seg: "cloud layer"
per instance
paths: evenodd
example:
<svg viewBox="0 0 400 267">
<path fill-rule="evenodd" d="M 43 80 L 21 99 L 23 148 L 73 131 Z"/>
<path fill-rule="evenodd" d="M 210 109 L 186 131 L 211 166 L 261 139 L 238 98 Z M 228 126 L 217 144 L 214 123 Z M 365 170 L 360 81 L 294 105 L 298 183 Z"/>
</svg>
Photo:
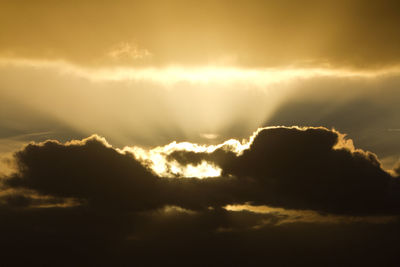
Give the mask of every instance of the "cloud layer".
<svg viewBox="0 0 400 267">
<path fill-rule="evenodd" d="M 198 65 L 211 64 L 259 67 L 284 66 L 296 64 L 318 66 L 324 65 L 343 66 L 351 66 L 357 68 L 371 68 L 398 65 L 400 58 L 398 48 L 400 40 L 399 36 L 398 1 L 391 0 L 366 2 L 359 0 L 341 2 L 308 0 L 297 3 L 290 1 L 264 1 L 254 0 L 244 3 L 240 1 L 203 1 L 199 3 L 180 1 L 126 1 L 120 0 L 112 3 L 104 2 L 94 4 L 90 1 L 81 1 L 77 3 L 54 3 L 50 1 L 43 0 L 33 3 L 29 1 L 1 1 L 0 25 L 5 25 L 0 32 L 0 56 L 12 58 L 61 59 L 83 65 L 118 65 L 155 66 L 175 64 L 187 65 Z"/>
<path fill-rule="evenodd" d="M 178 146 L 163 156 L 169 161 L 175 161 L 183 166 L 188 165 L 196 166 L 205 161 L 214 164 L 222 169 L 222 177 L 201 179 L 161 178 L 149 169 L 146 160 L 138 161 L 133 153 L 114 150 L 105 140 L 95 136 L 84 140 L 61 144 L 55 141 L 48 141 L 41 144 L 31 144 L 14 155 L 19 171 L 6 179 L 5 184 L 12 188 L 29 189 L 46 196 L 74 198 L 90 206 L 137 210 L 154 209 L 169 205 L 174 205 L 190 209 L 204 209 L 238 203 L 248 203 L 278 207 L 355 215 L 380 214 L 397 214 L 399 210 L 399 181 L 383 170 L 374 154 L 360 150 L 354 150 L 340 133 L 323 128 L 292 128 L 278 127 L 258 130 L 249 143 L 249 148 L 240 151 L 229 145 L 218 146 L 214 151 L 204 152 L 188 151 Z"/>
<path fill-rule="evenodd" d="M 6 253 L 3 262 L 16 264 L 49 265 L 137 264 L 156 265 L 163 263 L 182 265 L 257 265 L 265 261 L 275 265 L 302 263 L 346 266 L 358 263 L 379 263 L 391 264 L 397 262 L 398 224 L 400 187 L 398 179 L 385 172 L 374 154 L 353 148 L 350 141 L 336 131 L 323 128 L 274 127 L 259 129 L 241 150 L 235 149 L 232 142 L 206 151 L 190 151 L 181 146 L 170 147 L 169 153 L 164 155 L 167 160 L 196 165 L 205 160 L 222 167 L 222 176 L 215 178 L 164 178 L 157 175 L 131 152 L 113 148 L 102 138 L 95 135 L 83 140 L 74 140 L 64 144 L 51 140 L 41 143 L 31 143 L 13 155 L 17 168 L 14 174 L 1 178 L 0 204 L 2 245 L 1 250 Z M 333 249 L 336 259 L 325 262 Z M 16 256 L 21 249 L 25 257 Z M 376 242 L 380 242 L 380 248 L 375 250 Z M 346 249 L 355 249 L 349 255 Z M 319 251 L 317 256 L 312 251 Z"/>
</svg>

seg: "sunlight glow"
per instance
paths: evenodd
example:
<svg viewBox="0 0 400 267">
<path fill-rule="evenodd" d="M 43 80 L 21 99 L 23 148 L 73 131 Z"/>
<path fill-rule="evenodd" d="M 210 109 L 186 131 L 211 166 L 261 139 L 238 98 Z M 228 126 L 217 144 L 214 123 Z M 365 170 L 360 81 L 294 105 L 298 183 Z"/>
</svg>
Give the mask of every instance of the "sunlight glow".
<svg viewBox="0 0 400 267">
<path fill-rule="evenodd" d="M 160 177 L 175 177 L 190 178 L 194 177 L 198 178 L 217 177 L 221 176 L 222 170 L 212 162 L 202 161 L 197 165 L 187 164 L 189 165 L 183 165 L 173 159 L 169 159 L 168 156 L 174 152 L 181 151 L 199 153 L 212 153 L 218 149 L 220 149 L 231 152 L 239 156 L 246 150 L 249 149 L 259 132 L 268 129 L 278 128 L 281 126 L 274 126 L 270 127 L 259 128 L 247 139 L 242 140 L 241 142 L 235 139 L 230 139 L 218 145 L 200 145 L 195 143 L 185 142 L 173 142 L 164 146 L 160 146 L 150 149 L 145 149 L 137 146 L 131 147 L 125 147 L 122 149 L 116 149 L 121 153 L 132 153 L 136 159 Z M 346 139 L 346 135 L 333 130 L 339 135 L 338 142 L 333 149 L 346 149 L 350 151 L 373 156 L 370 152 L 365 152 L 359 149 L 355 149 L 351 139 Z M 306 130 L 312 128 L 321 128 L 319 127 L 303 127 L 293 126 L 288 128 L 302 130 Z"/>
<path fill-rule="evenodd" d="M 255 137 L 260 129 L 259 129 L 247 140 L 240 142 L 238 140 L 232 139 L 226 141 L 221 144 L 215 145 L 203 145 L 187 142 L 182 142 L 178 143 L 174 141 L 168 145 L 156 147 L 152 149 L 148 150 L 138 147 L 125 147 L 121 150 L 117 150 L 123 153 L 129 152 L 133 154 L 137 160 L 150 169 L 157 175 L 161 177 L 176 177 L 189 178 L 193 177 L 198 178 L 217 177 L 221 175 L 222 169 L 214 164 L 214 163 L 203 160 L 200 164 L 196 165 L 189 164 L 187 165 L 182 165 L 175 160 L 168 159 L 168 155 L 176 151 L 183 151 L 199 153 L 211 153 L 218 149 L 223 149 L 234 153 L 239 156 L 244 150 L 249 148 Z"/>
<path fill-rule="evenodd" d="M 63 61 L 28 60 L 24 59 L 0 59 L 0 65 L 21 66 L 25 66 L 37 68 L 56 68 L 60 73 L 71 74 L 87 79 L 93 82 L 130 80 L 141 81 L 150 81 L 168 86 L 182 82 L 208 84 L 206 83 L 226 84 L 241 83 L 246 84 L 250 83 L 259 87 L 263 87 L 274 84 L 287 82 L 299 79 L 307 79 L 315 77 L 338 77 L 347 78 L 358 77 L 371 78 L 400 72 L 399 68 L 392 68 L 377 70 L 370 70 L 360 71 L 345 69 L 317 68 L 295 68 L 291 67 L 281 68 L 270 68 L 252 69 L 232 67 L 211 66 L 197 67 L 191 67 L 171 66 L 159 68 L 151 67 L 112 67 L 91 68 L 79 66 Z"/>
<path fill-rule="evenodd" d="M 133 154 L 137 160 L 139 160 L 142 164 L 150 169 L 157 175 L 161 177 L 167 177 L 171 178 L 175 177 L 190 178 L 199 178 L 216 177 L 220 176 L 222 171 L 221 168 L 210 162 L 204 161 L 197 165 L 187 164 L 189 165 L 183 165 L 175 160 L 168 160 L 167 156 L 171 153 L 177 150 L 172 149 L 170 144 L 166 150 L 162 150 L 166 147 L 159 147 L 150 150 L 146 150 L 142 148 L 136 147 L 126 147 L 120 152 L 129 152 Z M 180 150 L 184 150 L 181 146 Z"/>
<path fill-rule="evenodd" d="M 217 144 L 232 136 L 227 133 L 235 127 L 240 126 L 235 136 L 246 137 L 257 127 L 277 123 L 269 121 L 279 118 L 279 109 L 291 103 L 296 95 L 302 96 L 300 90 L 308 88 L 302 84 L 311 82 L 311 87 L 316 86 L 312 80 L 325 80 L 321 86 L 321 95 L 329 94 L 323 86 L 332 78 L 359 79 L 363 84 L 365 79 L 374 79 L 380 75 L 399 73 L 398 69 L 384 69 L 377 71 L 358 71 L 341 69 L 283 68 L 247 68 L 220 66 L 186 67 L 181 66 L 145 67 L 124 67 L 114 68 L 77 66 L 63 61 L 48 61 L 13 59 L 0 59 L 0 74 L 4 80 L 0 92 L 4 101 L 17 103 L 38 111 L 81 133 L 85 136 L 94 133 L 100 133 L 120 146 L 127 144 L 160 145 L 169 142 L 178 136 L 184 140 L 200 143 Z M 338 95 L 338 102 L 347 101 L 352 96 Z M 21 76 L 29 77 L 29 85 L 20 79 Z M 71 108 L 71 103 L 75 103 L 75 108 Z M 165 134 L 159 135 L 162 130 Z"/>
<path fill-rule="evenodd" d="M 175 160 L 168 159 L 168 155 L 176 151 L 182 151 L 200 153 L 211 153 L 218 149 L 221 149 L 235 153 L 238 156 L 242 154 L 244 150 L 249 149 L 255 138 L 261 130 L 275 127 L 266 127 L 264 128 L 260 128 L 253 133 L 248 140 L 245 139 L 241 142 L 235 139 L 231 139 L 217 145 L 203 145 L 187 142 L 173 142 L 164 146 L 160 146 L 147 150 L 140 147 L 125 147 L 122 149 L 116 149 L 121 153 L 132 153 L 138 161 L 151 170 L 160 177 L 167 177 L 198 178 L 217 177 L 221 176 L 222 170 L 220 167 L 211 162 L 203 161 L 197 165 L 187 164 L 189 165 L 183 165 Z"/>
</svg>

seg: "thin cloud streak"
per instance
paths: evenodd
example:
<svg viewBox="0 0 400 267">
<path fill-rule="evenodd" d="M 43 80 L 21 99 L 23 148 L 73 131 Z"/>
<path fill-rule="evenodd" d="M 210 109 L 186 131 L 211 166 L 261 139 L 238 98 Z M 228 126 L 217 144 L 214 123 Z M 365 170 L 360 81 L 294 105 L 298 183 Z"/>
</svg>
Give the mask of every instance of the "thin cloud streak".
<svg viewBox="0 0 400 267">
<path fill-rule="evenodd" d="M 153 67 L 132 68 L 126 67 L 102 68 L 86 68 L 63 61 L 34 60 L 18 59 L 3 59 L 0 59 L 0 66 L 29 67 L 40 69 L 53 69 L 62 74 L 68 74 L 83 78 L 93 82 L 118 81 L 148 81 L 161 84 L 167 87 L 175 84 L 184 82 L 204 84 L 210 83 L 223 84 L 245 83 L 257 86 L 263 88 L 275 84 L 283 83 L 301 79 L 308 79 L 322 77 L 351 78 L 378 78 L 383 76 L 400 75 L 400 69 L 396 67 L 376 70 L 357 70 L 334 68 L 263 68 L 257 69 L 229 67 L 208 66 L 198 67 L 182 67 L 178 65 L 174 65 L 159 68 Z"/>
</svg>

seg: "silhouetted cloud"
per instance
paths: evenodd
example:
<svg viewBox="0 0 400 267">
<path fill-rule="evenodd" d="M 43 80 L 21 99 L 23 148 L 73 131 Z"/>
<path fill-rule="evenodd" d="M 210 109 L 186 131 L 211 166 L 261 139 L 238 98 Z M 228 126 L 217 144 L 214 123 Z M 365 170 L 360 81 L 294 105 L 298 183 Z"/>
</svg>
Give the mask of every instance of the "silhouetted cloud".
<svg viewBox="0 0 400 267">
<path fill-rule="evenodd" d="M 151 265 L 167 264 L 186 265 L 257 265 L 266 261 L 274 265 L 301 263 L 350 266 L 356 263 L 391 264 L 398 260 L 399 229 L 397 219 L 354 220 L 354 215 L 399 215 L 399 187 L 397 179 L 382 170 L 374 154 L 354 149 L 338 132 L 322 128 L 296 128 L 277 127 L 258 130 L 249 148 L 238 155 L 224 146 L 210 153 L 198 153 L 181 150 L 172 152 L 167 159 L 197 165 L 203 160 L 211 161 L 223 168 L 223 176 L 216 178 L 160 178 L 140 162 L 130 152 L 114 149 L 102 138 L 95 136 L 62 144 L 56 141 L 30 144 L 14 154 L 17 167 L 16 173 L 1 179 L 3 184 L 0 193 L 0 233 L 2 237 L 1 251 L 6 255 L 2 260 L 5 264 L 56 265 L 124 265 L 128 264 Z M 301 210 L 296 213 L 272 211 L 262 212 L 224 209 L 227 204 L 245 204 L 277 206 Z M 310 215 L 310 211 L 346 214 L 337 222 L 320 220 L 317 213 Z M 303 220 L 301 211 L 306 209 L 309 219 Z M 328 260 L 333 250 L 335 260 Z M 379 250 L 374 242 L 380 242 Z M 22 250 L 24 257 L 18 257 Z"/>
<path fill-rule="evenodd" d="M 24 150 L 17 152 L 15 156 L 18 162 L 19 172 L 5 182 L 10 186 L 16 188 L 26 188 L 35 190 L 41 194 L 62 197 L 71 197 L 86 201 L 91 205 L 100 206 L 104 208 L 110 205 L 123 207 L 127 205 L 141 209 L 157 208 L 159 199 L 149 197 L 148 192 L 159 191 L 156 177 L 155 177 L 130 155 L 126 155 L 119 153 L 97 137 L 93 137 L 81 142 L 64 145 L 54 141 L 48 141 L 42 144 L 30 144 Z"/>
<path fill-rule="evenodd" d="M 394 168 L 394 172 L 399 176 L 400 176 L 400 162 L 398 162 Z"/>
<path fill-rule="evenodd" d="M 360 264 L 374 266 L 382 265 L 395 267 L 399 260 L 398 250 L 400 238 L 398 223 L 380 224 L 360 223 L 340 224 L 294 223 L 278 226 L 274 225 L 275 215 L 263 216 L 267 223 L 261 228 L 246 228 L 263 219 L 260 215 L 243 212 L 229 212 L 222 210 L 214 210 L 191 214 L 182 213 L 168 214 L 158 214 L 154 213 L 136 214 L 103 210 L 98 211 L 81 207 L 74 208 L 20 209 L 0 209 L 0 231 L 2 238 L 0 246 L 2 253 L 2 264 L 9 266 L 17 265 L 46 266 L 54 265 L 61 266 L 123 266 L 130 265 L 153 266 L 167 265 L 182 266 L 260 266 L 266 263 L 277 266 L 306 264 L 312 266 L 352 266 Z M 233 226 L 237 230 L 229 231 Z"/>
<path fill-rule="evenodd" d="M 305 209 L 354 215 L 379 214 L 397 214 L 399 210 L 399 181 L 383 170 L 374 154 L 355 149 L 344 143 L 344 137 L 337 132 L 322 128 L 292 128 L 279 127 L 260 129 L 248 149 L 243 150 L 241 155 L 237 155 L 223 146 L 211 153 L 199 153 L 182 150 L 171 153 L 167 158 L 185 165 L 197 165 L 204 160 L 222 167 L 223 177 L 200 179 L 160 178 L 128 152 L 120 152 L 111 147 L 106 141 L 96 136 L 80 141 L 76 141 L 66 144 L 50 141 L 40 144 L 31 144 L 15 154 L 18 171 L 4 181 L 10 188 L 21 188 L 33 190 L 42 195 L 48 196 L 74 198 L 90 206 L 105 208 L 136 210 L 145 210 L 159 208 L 169 204 L 191 209 L 205 209 L 210 206 L 219 207 L 229 204 L 249 202 L 256 205 L 265 205 L 295 209 Z"/>
<path fill-rule="evenodd" d="M 168 156 L 186 164 L 197 164 L 204 159 L 216 162 L 223 169 L 223 175 L 237 177 L 237 182 L 243 189 L 238 195 L 246 200 L 259 205 L 264 204 L 289 208 L 310 209 L 328 212 L 355 214 L 382 213 L 399 213 L 399 181 L 383 170 L 376 156 L 372 153 L 345 147 L 335 147 L 342 138 L 339 133 L 322 128 L 310 128 L 302 130 L 295 128 L 281 128 L 268 128 L 260 131 L 255 138 L 249 149 L 244 151 L 242 155 L 238 156 L 222 148 L 210 154 L 180 151 L 175 152 Z"/>
</svg>

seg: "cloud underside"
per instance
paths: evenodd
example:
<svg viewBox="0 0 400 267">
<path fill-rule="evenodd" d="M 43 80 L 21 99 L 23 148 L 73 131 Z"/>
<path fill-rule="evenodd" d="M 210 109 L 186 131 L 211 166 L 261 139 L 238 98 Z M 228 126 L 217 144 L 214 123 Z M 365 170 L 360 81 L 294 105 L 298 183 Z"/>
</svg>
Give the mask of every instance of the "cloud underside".
<svg viewBox="0 0 400 267">
<path fill-rule="evenodd" d="M 247 67 L 266 67 L 296 64 L 318 66 L 327 64 L 335 66 L 349 66 L 357 68 L 373 68 L 400 64 L 400 54 L 398 48 L 400 41 L 398 12 L 399 5 L 398 1 L 389 0 L 368 2 L 357 0 L 348 1 L 338 4 L 334 1 L 312 1 L 295 3 L 288 1 L 249 1 L 245 3 L 238 1 L 204 1 L 195 4 L 182 1 L 119 1 L 111 3 L 105 2 L 93 4 L 90 0 L 77 3 L 53 3 L 49 1 L 18 1 L 2 1 L 1 6 L 0 24 L 5 25 L 0 31 L 0 56 L 7 57 L 46 59 L 62 59 L 82 65 L 98 66 L 105 65 L 147 65 L 156 66 L 172 64 L 192 65 L 215 64 L 232 64 Z"/>
<path fill-rule="evenodd" d="M 323 264 L 333 249 L 337 252 L 335 259 L 326 264 L 340 263 L 344 265 L 359 262 L 391 262 L 397 259 L 396 253 L 386 257 L 387 251 L 394 251 L 399 241 L 397 218 L 400 212 L 400 189 L 398 180 L 383 170 L 374 154 L 353 148 L 350 141 L 336 131 L 323 128 L 274 127 L 259 129 L 241 151 L 225 144 L 206 152 L 191 151 L 178 146 L 164 155 L 167 160 L 195 166 L 205 161 L 220 167 L 222 172 L 220 177 L 200 179 L 194 178 L 166 178 L 157 176 L 146 162 L 140 161 L 131 151 L 114 149 L 102 138 L 95 136 L 82 140 L 75 140 L 64 144 L 51 140 L 41 143 L 32 143 L 14 154 L 16 173 L 1 178 L 0 205 L 2 244 L 0 249 L 7 253 L 4 262 L 66 265 L 146 263 L 150 265 L 165 264 L 207 264 L 224 265 L 260 264 L 266 254 L 271 264 L 293 264 L 297 261 Z M 349 258 L 342 246 L 362 246 Z M 374 238 L 392 238 L 381 244 L 382 249 L 374 250 Z M 318 248 L 321 254 L 311 257 L 309 252 Z M 23 247 L 24 259 L 16 256 Z M 290 252 L 296 260 L 283 257 Z M 365 251 L 371 251 L 370 256 L 362 257 Z"/>
</svg>

